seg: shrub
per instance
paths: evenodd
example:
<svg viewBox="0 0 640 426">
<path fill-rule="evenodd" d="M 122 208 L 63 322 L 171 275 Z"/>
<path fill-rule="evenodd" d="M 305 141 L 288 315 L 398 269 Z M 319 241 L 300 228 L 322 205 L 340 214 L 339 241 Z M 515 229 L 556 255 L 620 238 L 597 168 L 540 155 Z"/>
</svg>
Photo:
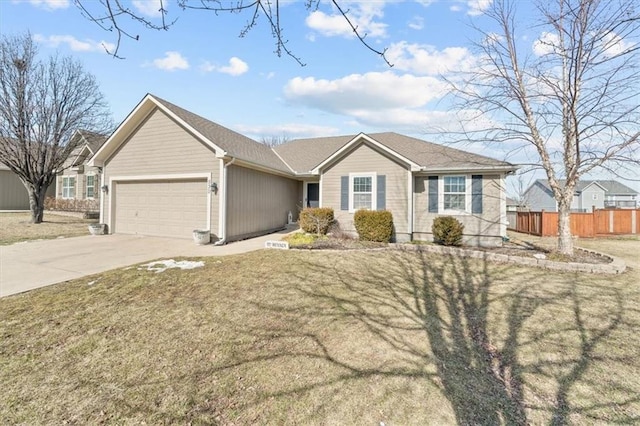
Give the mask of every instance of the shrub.
<svg viewBox="0 0 640 426">
<path fill-rule="evenodd" d="M 360 240 L 364 241 L 385 242 L 390 242 L 393 232 L 393 220 L 391 212 L 384 210 L 377 211 L 365 210 L 357 210 L 354 215 L 354 224 Z"/>
<path fill-rule="evenodd" d="M 464 228 L 464 225 L 459 221 L 453 217 L 449 216 L 442 216 L 435 219 L 432 226 L 432 232 L 436 243 L 447 246 L 461 246 Z"/>
<path fill-rule="evenodd" d="M 334 221 L 334 212 L 332 208 L 305 208 L 300 212 L 299 221 L 300 226 L 305 232 L 314 233 L 318 235 L 322 235 L 326 234 L 330 226 Z"/>
<path fill-rule="evenodd" d="M 44 204 L 45 209 L 50 210 L 68 211 L 77 212 L 99 212 L 99 199 L 65 199 L 53 197 L 46 197 Z"/>
</svg>

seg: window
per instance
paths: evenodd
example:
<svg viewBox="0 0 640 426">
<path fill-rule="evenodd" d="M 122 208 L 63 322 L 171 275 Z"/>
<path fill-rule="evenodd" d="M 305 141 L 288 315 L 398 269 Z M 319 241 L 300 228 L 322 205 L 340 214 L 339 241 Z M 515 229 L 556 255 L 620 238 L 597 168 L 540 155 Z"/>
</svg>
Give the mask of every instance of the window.
<svg viewBox="0 0 640 426">
<path fill-rule="evenodd" d="M 86 198 L 95 198 L 95 181 L 96 176 L 94 175 L 87 175 L 86 178 Z"/>
<path fill-rule="evenodd" d="M 592 194 L 592 200 L 598 200 L 598 194 Z"/>
<path fill-rule="evenodd" d="M 360 209 L 376 210 L 376 190 L 377 182 L 375 173 L 354 173 L 349 175 L 349 211 L 353 212 Z"/>
<path fill-rule="evenodd" d="M 364 209 L 372 209 L 372 177 L 353 177 L 353 210 Z"/>
<path fill-rule="evenodd" d="M 62 197 L 65 198 L 75 198 L 75 177 L 68 176 L 64 177 L 63 176 L 62 191 Z"/>
<path fill-rule="evenodd" d="M 466 189 L 466 176 L 445 176 L 443 179 L 444 183 L 443 194 L 443 206 L 444 210 L 452 210 L 463 211 L 467 210 Z"/>
</svg>

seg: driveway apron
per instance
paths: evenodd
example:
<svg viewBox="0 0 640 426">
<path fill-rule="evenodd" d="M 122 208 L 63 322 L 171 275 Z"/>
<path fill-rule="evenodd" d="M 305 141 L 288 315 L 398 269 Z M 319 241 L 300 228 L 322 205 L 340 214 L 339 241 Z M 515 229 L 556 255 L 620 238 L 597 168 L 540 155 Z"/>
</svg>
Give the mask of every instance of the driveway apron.
<svg viewBox="0 0 640 426">
<path fill-rule="evenodd" d="M 161 258 L 176 257 L 220 256 L 247 252 L 263 248 L 267 240 L 279 240 L 286 231 L 237 242 L 222 246 L 207 245 L 197 246 L 192 240 L 142 236 L 138 235 L 110 235 L 64 238 L 18 243 L 7 246 L 0 246 L 0 297 L 6 296 L 117 268 Z"/>
</svg>

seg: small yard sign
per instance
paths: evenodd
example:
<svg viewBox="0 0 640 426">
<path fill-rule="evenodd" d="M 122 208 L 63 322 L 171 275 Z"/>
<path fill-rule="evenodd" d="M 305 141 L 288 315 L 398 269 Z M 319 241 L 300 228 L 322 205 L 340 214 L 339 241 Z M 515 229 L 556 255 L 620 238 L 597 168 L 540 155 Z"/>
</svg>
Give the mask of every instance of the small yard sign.
<svg viewBox="0 0 640 426">
<path fill-rule="evenodd" d="M 285 241 L 266 241 L 265 244 L 265 248 L 269 248 L 278 249 L 288 250 L 289 248 L 289 243 Z"/>
</svg>

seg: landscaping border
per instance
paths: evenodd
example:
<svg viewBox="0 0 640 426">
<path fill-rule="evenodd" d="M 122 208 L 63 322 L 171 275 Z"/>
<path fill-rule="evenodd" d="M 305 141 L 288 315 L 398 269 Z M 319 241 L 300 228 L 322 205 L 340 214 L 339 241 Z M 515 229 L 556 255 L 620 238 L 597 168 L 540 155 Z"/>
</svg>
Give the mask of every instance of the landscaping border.
<svg viewBox="0 0 640 426">
<path fill-rule="evenodd" d="M 605 264 L 595 264 L 571 262 L 559 262 L 546 259 L 538 259 L 531 257 L 516 256 L 470 249 L 446 246 L 432 245 L 421 245 L 397 244 L 390 244 L 390 246 L 399 249 L 418 251 L 424 251 L 434 253 L 456 255 L 463 257 L 470 258 L 481 259 L 499 263 L 512 263 L 520 265 L 537 267 L 545 269 L 572 272 L 579 272 L 603 274 L 618 274 L 623 273 L 626 269 L 626 264 L 623 260 L 610 255 L 587 249 L 579 248 L 578 249 L 610 259 L 612 262 Z"/>
</svg>

